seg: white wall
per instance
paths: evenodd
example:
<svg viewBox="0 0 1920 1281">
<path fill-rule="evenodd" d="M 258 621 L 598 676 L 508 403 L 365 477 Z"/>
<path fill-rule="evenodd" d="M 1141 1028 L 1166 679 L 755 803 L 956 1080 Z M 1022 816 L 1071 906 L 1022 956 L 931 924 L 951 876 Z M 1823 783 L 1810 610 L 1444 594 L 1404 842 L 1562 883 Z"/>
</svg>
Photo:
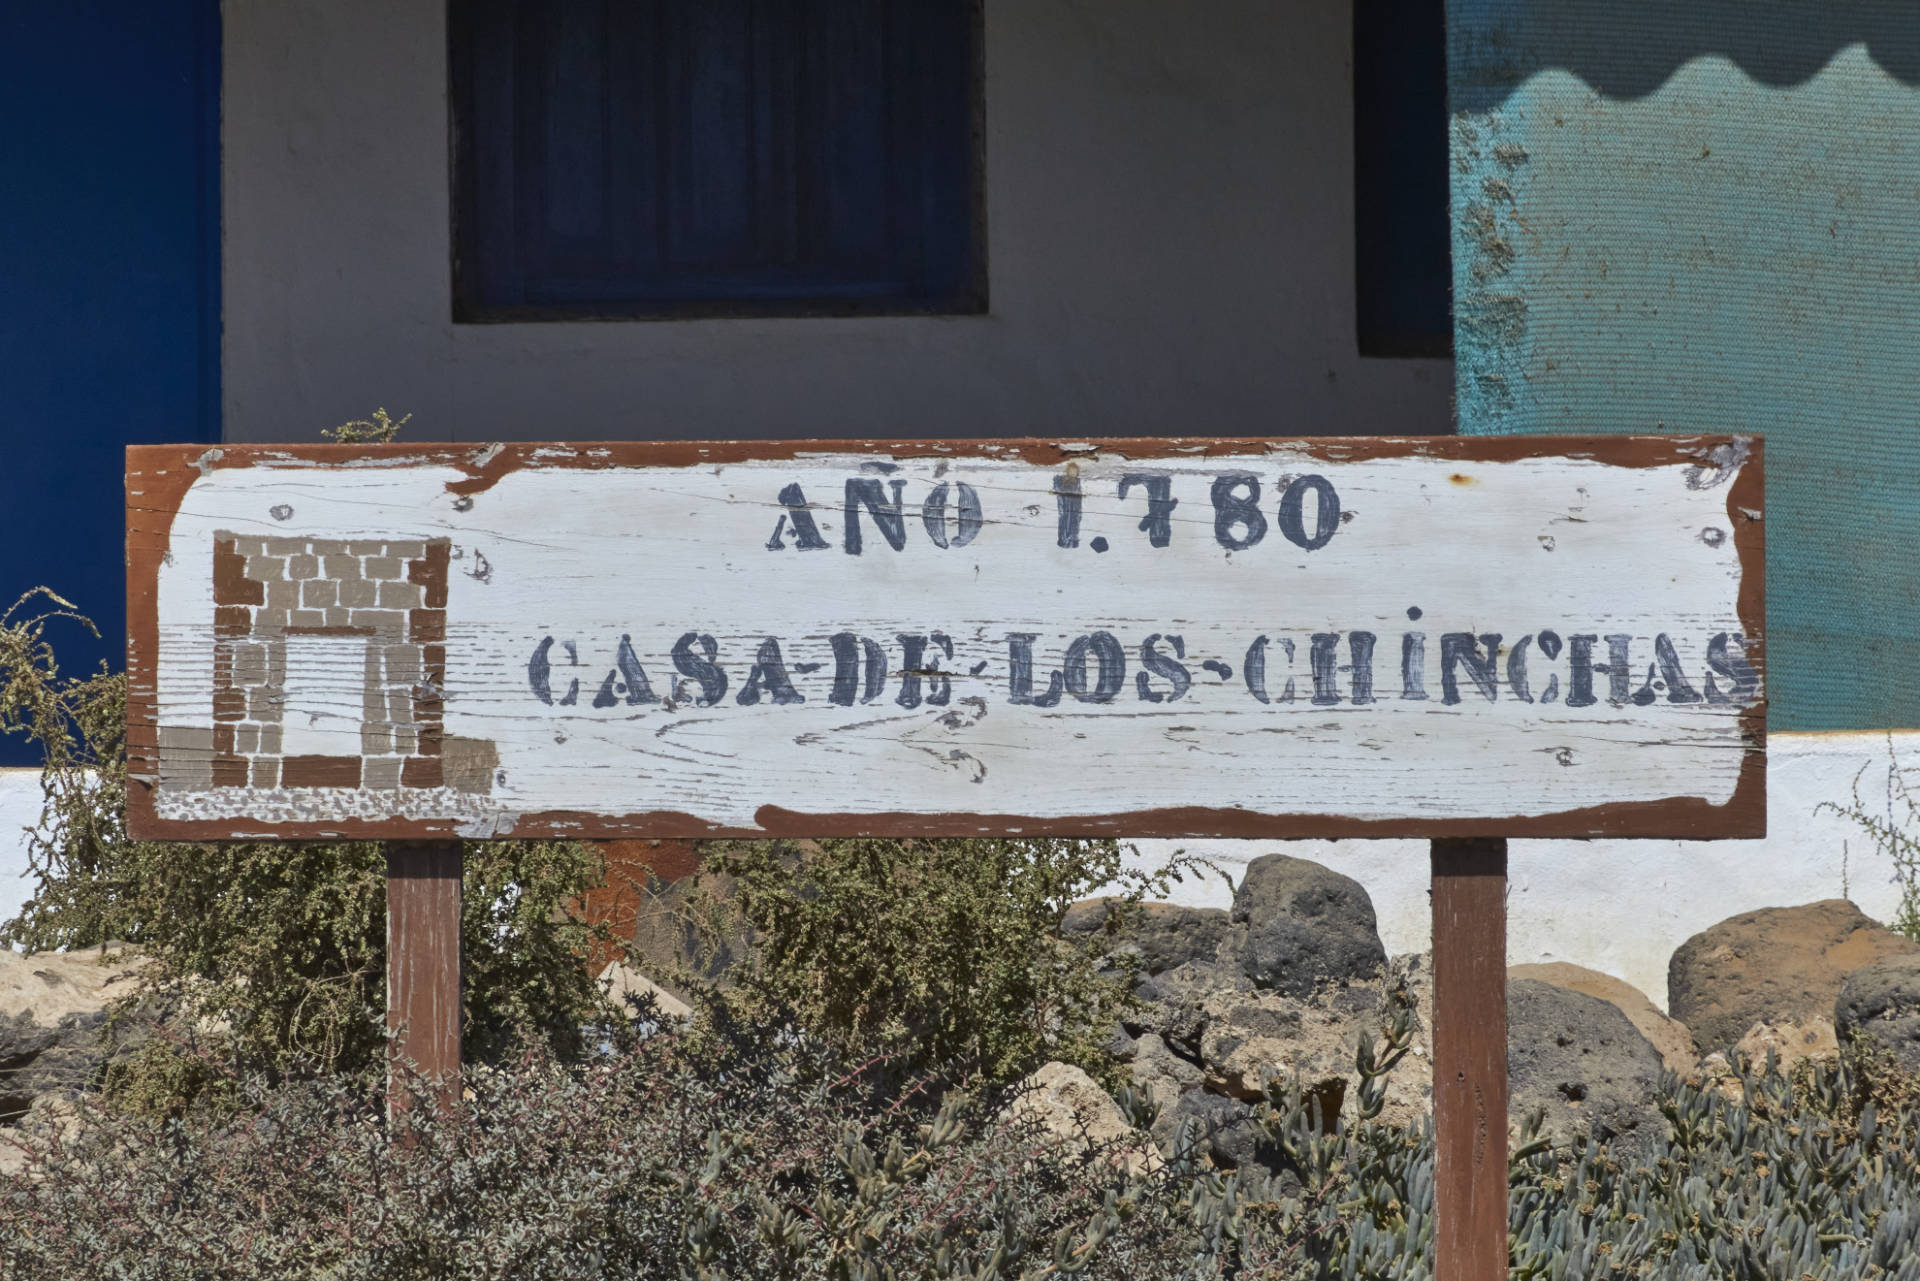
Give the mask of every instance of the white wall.
<svg viewBox="0 0 1920 1281">
<path fill-rule="evenodd" d="M 1349 4 L 1320 0 L 986 0 L 987 140 L 991 314 L 977 317 L 472 325 L 451 324 L 444 0 L 226 0 L 224 40 L 224 419 L 231 440 L 300 440 L 379 405 L 416 414 L 411 439 L 650 438 L 1016 434 L 1434 434 L 1449 431 L 1451 375 L 1447 362 L 1359 360 L 1355 343 Z"/>
<path fill-rule="evenodd" d="M 1707 842 L 1615 840 L 1509 842 L 1509 963 L 1565 961 L 1606 972 L 1632 983 L 1665 1009 L 1667 962 L 1677 945 L 1708 926 L 1744 911 L 1845 897 L 1882 922 L 1893 916 L 1900 897 L 1893 864 L 1850 819 L 1821 809 L 1822 802 L 1850 805 L 1856 784 L 1868 811 L 1886 816 L 1889 748 L 1909 774 L 1920 765 L 1920 733 L 1770 734 L 1768 741 L 1768 836 L 1762 840 Z M 1417 841 L 1280 842 L 1142 841 L 1136 867 L 1158 866 L 1176 848 L 1211 859 L 1238 878 L 1248 858 L 1276 851 L 1324 863 L 1360 881 L 1372 897 L 1387 950 L 1394 954 L 1427 950 L 1431 941 L 1428 847 Z M 1229 907 L 1232 888 L 1216 877 L 1183 882 L 1170 899 L 1199 906 Z"/>
<path fill-rule="evenodd" d="M 1769 835 L 1765 840 L 1713 842 L 1643 841 L 1511 841 L 1508 952 L 1512 964 L 1564 960 L 1622 977 L 1666 1007 L 1666 965 L 1673 950 L 1689 936 L 1727 917 L 1755 909 L 1847 896 L 1875 919 L 1890 920 L 1900 899 L 1893 866 L 1848 818 L 1820 811 L 1821 802 L 1849 803 L 1856 783 L 1869 809 L 1885 813 L 1890 739 L 1886 734 L 1777 734 L 1769 737 Z M 1429 866 L 1426 844 L 1413 841 L 1195 841 L 1141 841 L 1137 866 L 1157 866 L 1177 847 L 1211 859 L 1237 878 L 1250 858 L 1276 850 L 1320 861 L 1358 879 L 1371 895 L 1389 953 L 1423 951 L 1430 945 Z M 20 830 L 37 819 L 40 795 L 36 770 L 0 770 L 0 921 L 15 915 L 27 895 L 26 854 Z M 1232 886 L 1217 877 L 1181 883 L 1168 898 L 1193 905 L 1229 907 Z M 1920 731 L 1892 735 L 1892 749 L 1906 772 L 1920 767 Z"/>
<path fill-rule="evenodd" d="M 27 851 L 24 829 L 37 824 L 41 813 L 40 772 L 36 769 L 0 768 L 0 922 L 16 916 L 30 895 L 33 882 L 28 878 Z"/>
</svg>

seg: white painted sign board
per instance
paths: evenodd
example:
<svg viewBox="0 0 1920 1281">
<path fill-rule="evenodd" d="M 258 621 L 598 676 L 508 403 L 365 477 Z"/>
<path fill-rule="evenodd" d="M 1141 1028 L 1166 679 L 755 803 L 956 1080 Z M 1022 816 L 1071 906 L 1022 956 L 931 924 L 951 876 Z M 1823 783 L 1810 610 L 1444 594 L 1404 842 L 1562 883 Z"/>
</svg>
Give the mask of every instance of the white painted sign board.
<svg viewBox="0 0 1920 1281">
<path fill-rule="evenodd" d="M 831 442 L 354 447 L 144 447 L 129 451 L 131 825 L 152 838 L 908 834 L 1755 836 L 1765 829 L 1761 449 L 1751 438 Z"/>
</svg>

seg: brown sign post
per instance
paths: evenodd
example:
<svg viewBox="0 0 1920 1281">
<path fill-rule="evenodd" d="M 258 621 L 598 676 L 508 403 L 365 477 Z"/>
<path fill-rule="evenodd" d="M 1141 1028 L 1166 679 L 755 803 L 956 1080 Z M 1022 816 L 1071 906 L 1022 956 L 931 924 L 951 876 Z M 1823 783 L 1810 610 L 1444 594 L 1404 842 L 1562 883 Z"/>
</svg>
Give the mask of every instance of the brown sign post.
<svg viewBox="0 0 1920 1281">
<path fill-rule="evenodd" d="M 1505 897 L 1507 886 L 1507 850 L 1504 838 L 1434 840 L 1431 847 L 1435 1026 L 1431 1031 L 1436 1160 L 1435 1183 L 1437 1276 L 1457 1281 L 1506 1277 L 1508 1260 L 1507 1139 L 1508 1094 L 1505 983 Z"/>
<path fill-rule="evenodd" d="M 513 836 L 603 839 L 850 834 L 1430 838 L 1433 842 L 1438 1275 L 1446 1281 L 1504 1276 L 1506 1255 L 1505 841 L 1508 837 L 1751 837 L 1765 834 L 1761 446 L 1751 437 L 1220 439 L 134 448 L 128 452 L 130 830 L 174 840 L 371 838 L 394 842 L 389 860 L 389 1019 L 394 1047 L 452 1096 L 459 1067 L 459 840 Z"/>
<path fill-rule="evenodd" d="M 396 1065 L 408 1061 L 444 1105 L 453 1102 L 459 1091 L 462 1033 L 462 979 L 460 938 L 462 891 L 462 848 L 458 841 L 393 842 L 387 852 L 387 1023 L 390 1057 Z M 390 1091 L 398 1107 L 409 1102 L 401 1088 Z"/>
</svg>

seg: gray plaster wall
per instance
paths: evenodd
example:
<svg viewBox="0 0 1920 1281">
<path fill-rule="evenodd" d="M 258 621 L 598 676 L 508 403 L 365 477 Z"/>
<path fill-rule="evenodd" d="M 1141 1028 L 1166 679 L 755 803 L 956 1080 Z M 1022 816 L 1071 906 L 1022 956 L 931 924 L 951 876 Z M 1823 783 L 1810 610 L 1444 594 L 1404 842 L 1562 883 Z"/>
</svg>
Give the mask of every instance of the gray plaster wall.
<svg viewBox="0 0 1920 1281">
<path fill-rule="evenodd" d="M 990 315 L 964 317 L 453 325 L 451 318 L 445 0 L 226 0 L 223 58 L 224 412 L 228 440 L 298 440 L 378 406 L 415 415 L 409 439 L 652 438 L 1018 434 L 1430 434 L 1450 431 L 1451 370 L 1446 362 L 1361 360 L 1355 347 L 1350 6 L 1328 0 L 985 0 Z"/>
</svg>

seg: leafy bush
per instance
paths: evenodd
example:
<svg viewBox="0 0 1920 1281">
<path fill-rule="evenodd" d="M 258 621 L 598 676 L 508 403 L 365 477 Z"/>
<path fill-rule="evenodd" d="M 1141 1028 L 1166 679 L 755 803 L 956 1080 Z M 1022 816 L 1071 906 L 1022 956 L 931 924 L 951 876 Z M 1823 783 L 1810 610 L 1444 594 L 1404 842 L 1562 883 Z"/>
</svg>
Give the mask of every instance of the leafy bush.
<svg viewBox="0 0 1920 1281">
<path fill-rule="evenodd" d="M 537 1052 L 473 1080 L 475 1098 L 442 1118 L 423 1108 L 383 1124 L 380 1100 L 333 1080 L 247 1087 L 255 1114 L 247 1124 L 220 1124 L 201 1114 L 167 1121 L 86 1107 L 78 1133 L 29 1138 L 30 1163 L 0 1187 L 12 1229 L 0 1243 L 0 1274 L 72 1278 L 325 1277 L 352 1278 L 748 1278 L 1279 1277 L 1296 1275 L 1340 1230 L 1329 1185 L 1289 1199 L 1273 1177 L 1213 1171 L 1186 1157 L 1160 1163 L 1143 1131 L 1118 1145 L 1061 1145 L 999 1107 L 990 1090 L 937 1093 L 934 1078 L 902 1073 L 884 1059 L 843 1070 L 817 1043 L 759 1028 L 732 1028 L 723 1045 L 662 1033 L 568 1067 Z"/>
<path fill-rule="evenodd" d="M 387 1133 L 376 1101 L 329 1082 L 258 1091 L 259 1119 L 238 1128 L 93 1113 L 73 1141 L 41 1151 L 35 1164 L 0 1189 L 12 1228 L 0 1242 L 0 1273 L 11 1276 L 449 1278 L 1006 1276 L 1089 1252 L 1133 1257 L 1144 1275 L 1170 1275 L 1191 1234 L 1170 1199 L 1124 1203 L 1133 1185 L 1101 1156 L 1051 1161 L 1034 1133 L 987 1116 L 964 1093 L 933 1100 L 920 1080 L 899 1081 L 880 1063 L 843 1072 L 808 1046 L 717 1055 L 710 1041 L 688 1056 L 673 1035 L 660 1035 L 571 1071 L 537 1054 L 473 1081 L 477 1099 L 445 1119 L 409 1112 Z"/>
<path fill-rule="evenodd" d="M 845 1067 L 809 1040 L 746 1026 L 698 1044 L 676 1032 L 623 1043 L 570 1065 L 537 1051 L 472 1077 L 475 1098 L 441 1118 L 424 1109 L 384 1122 L 379 1098 L 336 1080 L 241 1086 L 254 1108 L 246 1123 L 148 1118 L 85 1107 L 77 1134 L 29 1137 L 30 1164 L 0 1181 L 0 1276 L 31 1278 L 585 1278 L 790 1279 L 969 1278 L 1429 1278 L 1433 1264 L 1432 1129 L 1337 1121 L 1329 1131 L 1312 1096 L 1276 1081 L 1255 1115 L 1279 1172 L 1215 1170 L 1196 1158 L 1191 1121 L 1170 1160 L 1154 1163 L 1143 1131 L 1107 1147 L 1058 1142 L 1015 1120 L 981 1084 L 949 1091 L 886 1060 Z M 1570 1155 L 1523 1143 L 1511 1165 L 1512 1275 L 1518 1278 L 1767 1281 L 1783 1277 L 1920 1281 L 1920 1186 L 1914 1112 L 1863 1107 L 1848 1072 L 1811 1071 L 1796 1085 L 1768 1065 L 1741 1064 L 1730 1096 L 1667 1077 L 1661 1093 L 1672 1136 L 1627 1160 L 1594 1143 Z M 1151 1119 L 1127 1097 L 1136 1126 Z"/>
<path fill-rule="evenodd" d="M 848 1054 L 900 1053 L 917 1065 L 965 1062 L 995 1081 L 1010 1081 L 1053 1059 L 1111 1078 L 1116 1067 L 1100 1045 L 1131 996 L 1129 957 L 1113 950 L 1129 908 L 1182 872 L 1179 858 L 1153 875 L 1128 872 L 1114 840 L 1004 839 L 898 840 L 861 838 L 798 842 L 717 842 L 704 847 L 709 882 L 727 890 L 694 896 L 687 911 L 709 940 L 735 946 L 744 938 L 747 955 L 733 986 L 713 995 L 762 1018 L 780 1009 Z M 1115 882 L 1125 889 L 1103 932 L 1081 939 L 1062 938 L 1060 922 L 1072 902 Z"/>
<path fill-rule="evenodd" d="M 1773 1278 L 1920 1278 L 1920 1118 L 1910 1104 L 1884 1112 L 1849 1065 L 1804 1064 L 1792 1079 L 1782 1074 L 1771 1052 L 1765 1065 L 1736 1065 L 1737 1097 L 1666 1076 L 1660 1103 L 1669 1128 L 1669 1141 L 1631 1162 L 1616 1161 L 1597 1143 L 1566 1161 L 1543 1152 L 1516 1161 L 1511 1195 L 1512 1275 L 1517 1278 L 1661 1277 L 1684 1281 L 1769 1281 Z"/>
</svg>

